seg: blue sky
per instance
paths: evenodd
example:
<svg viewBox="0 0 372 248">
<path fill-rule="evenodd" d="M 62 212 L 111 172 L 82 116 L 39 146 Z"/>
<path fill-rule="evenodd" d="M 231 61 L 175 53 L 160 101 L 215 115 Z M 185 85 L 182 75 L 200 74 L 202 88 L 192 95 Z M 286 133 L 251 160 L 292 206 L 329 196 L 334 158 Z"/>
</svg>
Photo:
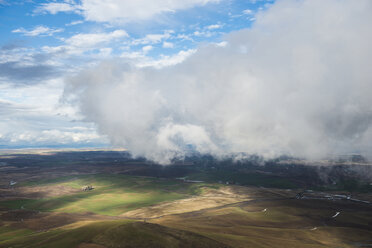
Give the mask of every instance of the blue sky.
<svg viewBox="0 0 372 248">
<path fill-rule="evenodd" d="M 95 124 L 85 122 L 83 117 L 75 107 L 60 100 L 63 94 L 65 78 L 73 76 L 84 68 L 88 68 L 105 60 L 116 58 L 131 60 L 141 67 L 151 66 L 160 67 L 178 63 L 194 52 L 203 44 L 216 43 L 223 45 L 224 35 L 233 31 L 248 28 L 254 23 L 256 13 L 267 8 L 274 1 L 252 0 L 241 1 L 233 0 L 209 0 L 171 1 L 171 6 L 167 6 L 166 1 L 132 1 L 110 0 L 105 1 L 85 0 L 36 1 L 0 0 L 0 148 L 21 147 L 69 146 L 73 147 L 86 146 L 106 146 L 109 142 L 105 136 L 97 132 Z"/>
<path fill-rule="evenodd" d="M 114 54 L 118 55 L 123 49 L 128 47 L 131 51 L 139 50 L 144 46 L 131 44 L 133 40 L 145 38 L 149 34 L 162 34 L 171 31 L 172 35 L 152 44 L 154 48 L 150 55 L 170 54 L 183 49 L 195 48 L 200 42 L 215 42 L 220 40 L 223 34 L 249 27 L 254 20 L 254 14 L 260 9 L 264 8 L 269 1 L 226 1 L 221 0 L 215 1 L 194 1 L 194 4 L 171 11 L 159 11 L 144 19 L 138 19 L 134 17 L 124 18 L 119 20 L 107 18 L 102 21 L 98 17 L 97 20 L 88 19 L 84 15 L 84 10 L 79 9 L 82 3 L 77 1 L 8 1 L 3 0 L 0 10 L 1 35 L 0 40 L 2 46 L 20 45 L 40 49 L 44 46 L 54 47 L 64 45 L 65 40 L 77 34 L 96 33 L 104 33 L 119 29 L 125 30 L 128 34 L 127 39 L 116 40 L 107 47 L 114 48 Z M 174 44 L 172 49 L 165 49 L 161 46 L 164 41 Z M 140 8 L 146 1 L 140 3 L 134 8 Z M 67 11 L 64 6 L 70 6 Z M 124 12 L 126 6 L 122 6 Z"/>
</svg>

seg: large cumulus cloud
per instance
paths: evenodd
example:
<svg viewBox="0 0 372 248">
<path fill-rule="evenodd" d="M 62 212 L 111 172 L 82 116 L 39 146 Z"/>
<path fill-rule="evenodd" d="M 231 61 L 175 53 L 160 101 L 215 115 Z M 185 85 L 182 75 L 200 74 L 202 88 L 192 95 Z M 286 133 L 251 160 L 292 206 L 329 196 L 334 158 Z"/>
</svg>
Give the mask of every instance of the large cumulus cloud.
<svg viewBox="0 0 372 248">
<path fill-rule="evenodd" d="M 124 146 L 136 155 L 143 155 L 158 162 L 167 163 L 173 156 L 181 156 L 191 147 L 201 152 L 219 155 L 231 152 L 244 152 L 272 156 L 283 154 L 316 158 L 334 154 L 357 152 L 368 155 L 372 144 L 372 48 L 372 2 L 368 0 L 353 1 L 349 0 L 283 0 L 277 2 L 269 9 L 256 15 L 257 20 L 252 28 L 235 32 L 226 36 L 227 46 L 202 45 L 197 52 L 180 64 L 159 69 L 151 68 L 138 68 L 129 62 L 119 61 L 108 61 L 95 68 L 84 71 L 67 81 L 65 96 L 77 103 L 86 120 L 96 123 L 100 132 L 109 136 L 113 144 Z"/>
</svg>

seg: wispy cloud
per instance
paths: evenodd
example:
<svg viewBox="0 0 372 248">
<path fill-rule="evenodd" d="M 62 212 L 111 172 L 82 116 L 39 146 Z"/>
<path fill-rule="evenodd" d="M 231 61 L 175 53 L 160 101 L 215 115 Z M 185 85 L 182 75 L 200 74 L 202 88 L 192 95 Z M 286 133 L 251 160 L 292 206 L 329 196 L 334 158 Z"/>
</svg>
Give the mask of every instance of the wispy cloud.
<svg viewBox="0 0 372 248">
<path fill-rule="evenodd" d="M 169 30 L 171 31 L 166 31 L 162 34 L 147 34 L 145 37 L 133 40 L 131 43 L 133 45 L 144 44 L 142 45 L 149 44 L 156 44 L 161 42 L 164 40 L 169 39 L 174 32 L 173 30 Z"/>
<path fill-rule="evenodd" d="M 64 25 L 68 26 L 72 26 L 82 24 L 85 22 L 83 20 L 79 20 L 77 21 L 73 21 Z"/>
<path fill-rule="evenodd" d="M 174 44 L 173 43 L 164 41 L 162 47 L 165 48 L 173 48 L 174 46 Z"/>
<path fill-rule="evenodd" d="M 76 4 L 74 1 L 67 1 L 60 3 L 56 2 L 44 3 L 40 4 L 34 11 L 35 14 L 44 14 L 48 13 L 51 14 L 56 14 L 60 12 L 69 12 L 80 13 L 80 5 Z"/>
<path fill-rule="evenodd" d="M 211 30 L 215 29 L 219 29 L 222 28 L 222 25 L 218 24 L 212 24 L 214 25 L 210 25 L 206 27 L 207 29 Z"/>
<path fill-rule="evenodd" d="M 99 44 L 106 43 L 116 39 L 128 37 L 129 36 L 126 31 L 120 29 L 107 33 L 81 33 L 73 36 L 65 40 L 65 44 L 78 48 L 91 48 Z"/>
<path fill-rule="evenodd" d="M 142 51 L 146 54 L 147 53 L 153 49 L 153 46 L 149 45 L 142 47 Z"/>
<path fill-rule="evenodd" d="M 40 25 L 42 26 L 38 26 L 30 30 L 27 30 L 23 28 L 19 28 L 11 31 L 14 33 L 20 33 L 25 36 L 51 36 L 55 33 L 63 32 L 65 30 L 61 28 L 55 29 L 54 29 L 44 26 Z"/>
<path fill-rule="evenodd" d="M 248 15 L 250 15 L 254 12 L 250 9 L 246 9 L 242 11 L 242 13 Z"/>
</svg>

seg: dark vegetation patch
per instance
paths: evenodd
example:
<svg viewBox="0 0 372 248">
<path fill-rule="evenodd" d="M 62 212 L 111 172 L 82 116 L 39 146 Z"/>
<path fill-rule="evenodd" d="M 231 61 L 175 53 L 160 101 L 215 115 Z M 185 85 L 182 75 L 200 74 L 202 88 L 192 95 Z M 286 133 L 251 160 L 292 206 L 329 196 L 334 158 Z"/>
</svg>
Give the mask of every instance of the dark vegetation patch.
<svg viewBox="0 0 372 248">
<path fill-rule="evenodd" d="M 0 219 L 3 221 L 21 221 L 33 218 L 37 218 L 39 214 L 39 212 L 38 211 L 26 210 L 13 210 L 4 213 L 0 215 Z"/>
<path fill-rule="evenodd" d="M 53 182 L 58 183 L 68 179 L 73 180 L 76 175 L 101 173 L 110 174 L 121 174 L 162 178 L 177 178 L 184 177 L 191 179 L 217 183 L 294 189 L 298 188 L 328 190 L 344 190 L 352 192 L 372 192 L 372 166 L 359 156 L 353 156 L 348 160 L 340 160 L 321 163 L 304 163 L 298 160 L 287 157 L 282 157 L 271 160 L 264 160 L 258 156 L 252 156 L 237 160 L 233 157 L 222 159 L 217 159 L 212 156 L 193 154 L 180 161 L 175 160 L 171 166 L 161 166 L 141 158 L 133 158 L 128 152 L 118 151 L 81 151 L 79 152 L 57 152 L 49 155 L 25 154 L 0 155 L 0 163 L 5 164 L 4 171 L 0 176 L 0 187 L 6 187 L 12 179 L 19 183 L 13 187 L 26 186 L 32 186 L 36 184 L 47 184 Z"/>
</svg>

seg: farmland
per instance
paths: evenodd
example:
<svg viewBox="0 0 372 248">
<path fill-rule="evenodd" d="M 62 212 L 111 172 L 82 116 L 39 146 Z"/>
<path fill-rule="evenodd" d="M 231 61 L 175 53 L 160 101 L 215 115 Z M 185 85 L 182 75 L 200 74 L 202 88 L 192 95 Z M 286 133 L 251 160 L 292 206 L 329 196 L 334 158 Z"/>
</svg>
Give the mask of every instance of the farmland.
<svg viewBox="0 0 372 248">
<path fill-rule="evenodd" d="M 0 199 L 0 247 L 68 247 L 91 248 L 130 247 L 370 247 L 372 234 L 371 194 L 363 190 L 353 191 L 334 188 L 327 191 L 308 190 L 298 182 L 298 178 L 284 177 L 279 173 L 256 172 L 258 167 L 253 167 L 246 176 L 231 169 L 229 173 L 221 173 L 221 168 L 207 168 L 196 165 L 178 164 L 164 168 L 139 160 L 130 159 L 117 152 L 87 152 L 75 151 L 67 153 L 37 154 L 33 153 L 2 155 Z M 81 189 L 88 184 L 94 189 L 85 191 Z M 10 186 L 6 183 L 11 180 L 17 184 Z M 262 187 L 263 183 L 272 187 Z M 256 178 L 254 173 L 261 173 Z M 316 187 L 331 187 L 326 185 Z"/>
</svg>

